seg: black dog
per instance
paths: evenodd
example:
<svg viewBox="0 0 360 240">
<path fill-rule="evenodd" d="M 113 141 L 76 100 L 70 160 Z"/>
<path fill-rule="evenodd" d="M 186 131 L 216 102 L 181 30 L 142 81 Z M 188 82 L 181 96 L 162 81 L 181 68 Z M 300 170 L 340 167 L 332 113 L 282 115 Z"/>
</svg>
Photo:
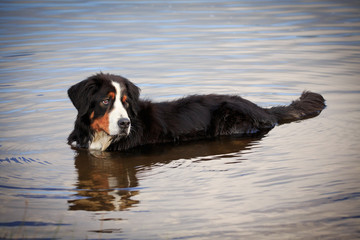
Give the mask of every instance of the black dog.
<svg viewBox="0 0 360 240">
<path fill-rule="evenodd" d="M 90 77 L 83 81 L 73 86 L 67 91 L 72 102 L 78 111 L 74 129 L 68 138 L 68 143 L 77 147 L 98 150 L 123 150 L 144 145 L 210 138 L 228 135 L 235 135 L 239 136 L 256 134 L 269 131 L 275 125 L 316 116 L 325 108 L 325 100 L 320 94 L 309 92 L 304 92 L 299 99 L 286 106 L 280 106 L 267 109 L 262 108 L 253 103 L 238 96 L 224 95 L 193 95 L 173 101 L 156 103 L 139 99 L 140 89 L 127 79 L 120 76 L 100 73 Z"/>
</svg>

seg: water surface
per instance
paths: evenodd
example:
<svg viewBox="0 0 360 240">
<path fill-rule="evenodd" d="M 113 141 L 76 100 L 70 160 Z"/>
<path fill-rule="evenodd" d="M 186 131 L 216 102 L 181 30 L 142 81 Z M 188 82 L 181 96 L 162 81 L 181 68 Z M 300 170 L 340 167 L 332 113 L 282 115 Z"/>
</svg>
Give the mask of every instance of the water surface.
<svg viewBox="0 0 360 240">
<path fill-rule="evenodd" d="M 356 1 L 209 1 L 154 1 L 93 1 L 89 2 L 1 1 L 0 9 L 0 238 L 121 239 L 352 239 L 360 238 L 360 146 L 360 4 Z M 229 138 L 173 145 L 155 146 L 131 153 L 108 153 L 93 155 L 86 151 L 71 149 L 65 141 L 72 128 L 76 112 L 66 94 L 67 89 L 77 82 L 100 71 L 124 75 L 142 88 L 142 97 L 156 101 L 169 100 L 189 94 L 238 94 L 264 107 L 287 104 L 298 97 L 304 89 L 321 93 L 326 98 L 328 107 L 316 118 L 279 126 L 263 136 L 243 139 Z"/>
</svg>

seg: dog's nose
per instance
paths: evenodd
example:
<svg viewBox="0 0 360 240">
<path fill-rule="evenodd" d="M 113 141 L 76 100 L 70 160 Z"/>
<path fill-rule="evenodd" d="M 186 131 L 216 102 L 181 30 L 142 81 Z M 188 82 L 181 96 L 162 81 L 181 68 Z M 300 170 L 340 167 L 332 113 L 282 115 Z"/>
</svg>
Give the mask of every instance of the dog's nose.
<svg viewBox="0 0 360 240">
<path fill-rule="evenodd" d="M 130 119 L 126 118 L 121 118 L 118 122 L 118 126 L 121 128 L 128 128 L 130 125 Z"/>
</svg>

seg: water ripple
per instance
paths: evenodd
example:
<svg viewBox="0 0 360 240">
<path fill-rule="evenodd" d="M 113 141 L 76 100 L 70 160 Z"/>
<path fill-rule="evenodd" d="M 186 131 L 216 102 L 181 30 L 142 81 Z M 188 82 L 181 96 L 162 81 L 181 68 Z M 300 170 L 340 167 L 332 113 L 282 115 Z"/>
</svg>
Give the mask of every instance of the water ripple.
<svg viewBox="0 0 360 240">
<path fill-rule="evenodd" d="M 34 159 L 29 157 L 25 158 L 26 157 L 6 157 L 8 158 L 0 159 L 0 164 L 9 163 L 26 164 L 33 163 L 37 163 L 43 165 L 50 165 L 53 164 L 47 161 L 42 161 L 38 159 Z"/>
</svg>

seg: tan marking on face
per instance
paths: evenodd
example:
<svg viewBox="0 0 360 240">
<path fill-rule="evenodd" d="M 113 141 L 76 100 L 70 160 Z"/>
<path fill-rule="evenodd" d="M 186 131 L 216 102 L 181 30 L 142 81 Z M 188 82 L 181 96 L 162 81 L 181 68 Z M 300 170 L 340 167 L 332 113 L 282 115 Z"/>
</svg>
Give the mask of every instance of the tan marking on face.
<svg viewBox="0 0 360 240">
<path fill-rule="evenodd" d="M 125 95 L 122 97 L 122 101 L 123 103 L 126 102 L 127 98 L 127 95 Z"/>
<path fill-rule="evenodd" d="M 113 92 L 109 92 L 108 94 L 108 98 L 109 96 L 113 101 L 115 98 L 115 93 Z"/>
<path fill-rule="evenodd" d="M 92 129 L 98 132 L 103 131 L 109 134 L 109 115 L 108 110 L 104 115 L 100 117 L 93 120 L 90 126 L 91 126 Z M 92 113 L 90 117 L 92 116 L 92 118 L 94 114 Z M 92 119 L 91 117 L 90 119 Z"/>
</svg>

